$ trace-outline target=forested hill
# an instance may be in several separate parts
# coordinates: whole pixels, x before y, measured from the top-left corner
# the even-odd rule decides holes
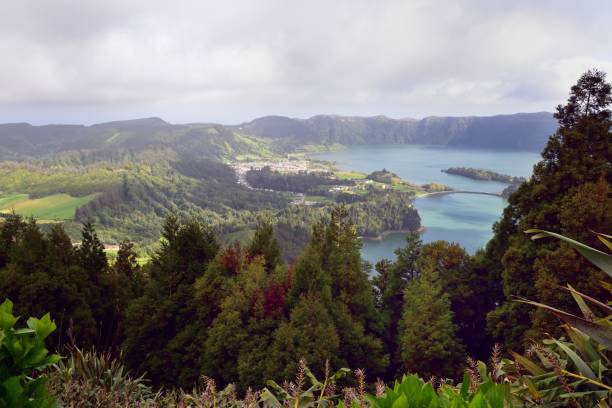
[[[348,117],[321,115],[306,119],[294,119],[277,116],[263,117],[238,126],[227,126],[215,124],[170,124],[158,118],[151,118],[111,122],[89,126],[77,125],[55,125],[33,126],[26,123],[0,124],[0,159],[12,159],[24,156],[39,156],[79,150],[113,151],[129,149],[138,151],[143,149],[168,147],[179,153],[216,159],[244,154],[261,154],[263,149],[277,149],[288,151],[310,144],[359,144],[400,143],[434,144],[466,147],[541,150],[548,138],[556,130],[556,123],[550,113],[522,113],[487,117],[431,117],[420,120],[406,119],[393,119],[381,116],[373,117]],[[262,139],[272,139],[274,143],[267,144]]]
[[[158,118],[141,119],[110,122],[90,126],[76,125],[55,125],[33,126],[27,123],[7,124],[0,124],[0,159],[12,159],[25,156],[36,157],[74,151],[94,151],[102,155],[111,152],[124,152],[128,150],[135,152],[141,152],[148,149],[157,149],[168,148],[181,155],[189,157],[219,159],[248,154],[265,155],[266,143],[221,125],[207,124],[192,124],[188,125],[170,124]]]
[[[523,149],[539,151],[543,148],[549,137],[558,127],[551,113],[544,112],[538,113],[522,113],[482,117],[428,117],[420,120],[410,119],[392,119],[384,116],[368,117],[350,117],[321,115],[306,119],[295,119],[278,116],[263,117],[237,127],[241,131],[256,136],[282,139],[284,144],[320,144],[337,143],[345,145],[358,144],[399,143],[432,144],[474,148]]]

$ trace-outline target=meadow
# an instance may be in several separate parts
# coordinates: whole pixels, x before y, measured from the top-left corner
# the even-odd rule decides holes
[[[77,208],[93,200],[99,193],[94,193],[81,197],[73,197],[67,194],[53,194],[40,198],[30,199],[28,194],[8,194],[0,197],[0,212],[5,213],[14,212],[23,216],[31,216],[43,221],[46,220],[72,220],[75,216],[75,212]]]

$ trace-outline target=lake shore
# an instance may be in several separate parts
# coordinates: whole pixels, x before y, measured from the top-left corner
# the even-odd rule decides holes
[[[402,229],[398,230],[386,230],[379,234],[378,236],[372,237],[361,236],[362,240],[373,241],[381,241],[386,237],[389,235],[394,234],[398,234],[400,233],[407,234],[414,231],[413,230],[405,229]],[[420,233],[425,232],[426,228],[425,226],[421,226],[415,231]]]

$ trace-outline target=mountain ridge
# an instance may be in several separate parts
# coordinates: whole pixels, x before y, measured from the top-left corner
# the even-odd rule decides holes
[[[76,150],[92,150],[133,149],[157,147],[175,147],[183,151],[188,146],[207,144],[213,138],[216,143],[226,139],[231,143],[242,143],[241,136],[272,140],[275,148],[282,152],[292,151],[306,145],[403,144],[434,144],[458,147],[527,150],[535,151],[541,150],[548,138],[557,129],[557,124],[550,112],[536,112],[486,116],[432,116],[419,119],[394,119],[381,115],[366,117],[362,116],[316,115],[306,119],[299,119],[276,115],[265,116],[237,125],[225,125],[210,123],[174,124],[157,117],[105,122],[91,125],[67,124],[32,125],[28,123],[12,123],[0,124],[0,159],[14,158],[22,156],[38,156]]]

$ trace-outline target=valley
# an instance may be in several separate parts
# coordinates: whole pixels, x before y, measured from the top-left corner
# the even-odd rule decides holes
[[[87,126],[68,125],[32,126],[25,124],[0,125],[0,212],[34,216],[42,222],[63,222],[74,239],[82,222],[93,221],[107,246],[112,246],[126,238],[135,242],[140,253],[146,256],[154,250],[162,221],[169,212],[182,217],[195,216],[214,226],[226,242],[248,240],[261,216],[274,220],[285,245],[283,252],[290,261],[307,241],[312,225],[339,203],[344,204],[364,241],[364,256],[373,263],[378,259],[368,256],[369,240],[378,239],[384,244],[394,232],[421,229],[421,222],[417,211],[427,194],[455,190],[500,193],[506,184],[494,181],[462,182],[458,176],[441,177],[431,171],[433,162],[451,165],[478,164],[489,149],[406,144],[426,139],[438,143],[474,145],[477,134],[459,136],[440,124],[454,123],[455,119],[428,119],[418,123],[437,123],[436,134],[418,132],[414,121],[368,118],[319,116],[306,120],[266,117],[238,126],[207,124],[174,125],[157,118],[142,119]],[[538,125],[526,133],[535,132],[547,123],[546,115],[534,114],[493,118],[468,118],[463,121],[477,127],[487,123],[498,138],[505,139],[509,120],[514,119],[511,128],[535,121]],[[507,150],[500,154],[512,157],[536,157],[535,153]],[[498,209],[478,227],[487,230],[499,214]],[[511,174],[526,175],[525,167],[520,165],[509,169]],[[435,223],[429,218],[424,234],[426,238],[432,233]],[[486,241],[483,235],[467,247],[472,250]],[[389,247],[384,256],[393,258],[393,248]],[[437,202],[455,201],[448,197]],[[14,144],[18,138],[26,143]]]

